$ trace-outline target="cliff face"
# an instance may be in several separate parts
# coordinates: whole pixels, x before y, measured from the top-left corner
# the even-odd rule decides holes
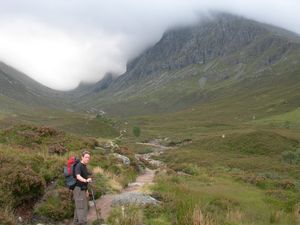
[[[273,28],[272,27],[239,17],[225,14],[220,14],[214,18],[200,22],[199,24],[193,26],[171,30],[165,33],[160,41],[156,45],[149,49],[140,56],[128,64],[127,69],[127,73],[131,76],[145,76],[149,74],[165,70],[172,70],[182,68],[192,64],[204,64],[214,59],[221,57],[226,57],[234,53],[238,54],[248,47],[250,48],[248,54],[239,58],[235,63],[246,63],[249,58],[259,56],[270,48],[278,48],[278,52],[271,57],[267,63],[272,63],[281,57],[287,51],[292,47],[291,41],[287,38],[283,36],[285,32],[287,36],[290,32]]]

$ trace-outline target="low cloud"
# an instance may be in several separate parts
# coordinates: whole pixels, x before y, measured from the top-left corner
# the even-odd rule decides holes
[[[70,32],[65,32],[52,27],[46,26],[35,21],[18,21],[6,23],[5,21],[0,22],[0,53],[1,51],[0,59],[8,64],[13,66],[32,77],[34,79],[54,89],[68,89],[76,87],[80,81],[90,82],[94,82],[101,78],[102,74],[108,71],[119,73],[124,72],[126,60],[120,48],[124,39],[121,35],[111,35],[100,31],[94,32],[90,35],[74,34]]]
[[[54,89],[67,90],[75,87],[81,82],[95,82],[99,80],[109,71],[118,74],[125,72],[127,61],[138,55],[146,48],[152,45],[160,39],[164,31],[170,27],[190,24],[198,20],[198,16],[206,13],[210,10],[223,11],[240,15],[263,22],[270,23],[300,33],[300,19],[298,15],[300,10],[300,2],[293,0],[279,0],[275,1],[271,0],[234,1],[230,0],[203,1],[195,0],[147,0],[143,1],[133,0],[120,1],[116,0],[107,1],[99,0],[28,0],[24,1],[10,0],[0,0],[0,60],[20,70],[41,83]]]

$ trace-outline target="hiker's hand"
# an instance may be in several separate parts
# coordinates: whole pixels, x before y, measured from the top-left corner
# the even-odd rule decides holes
[[[85,181],[88,183],[92,182],[92,180],[93,179],[89,178]]]
[[[89,198],[89,191],[87,189],[86,193],[86,197]]]

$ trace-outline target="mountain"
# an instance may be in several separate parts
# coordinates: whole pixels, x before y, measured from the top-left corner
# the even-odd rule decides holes
[[[52,90],[38,83],[22,73],[3,63],[0,63],[0,102],[1,110],[8,108],[15,110],[17,104],[22,111],[22,106],[55,108],[96,113],[104,111],[112,115],[125,116],[175,112],[199,107],[209,104],[220,104],[220,108],[228,107],[233,109],[238,106],[242,109],[247,108],[250,114],[273,115],[295,109],[300,106],[300,67],[300,39],[299,35],[283,29],[244,18],[228,14],[219,13],[189,26],[173,28],[165,32],[162,37],[156,44],[128,63],[126,72],[118,77],[109,73],[101,80],[95,84],[80,84],[78,88],[69,92],[61,92]]]
[[[55,91],[42,85],[21,72],[9,66],[2,62],[0,62],[0,95],[1,99],[0,104],[2,111],[9,108],[12,109],[16,105],[27,107],[31,107],[42,106],[52,108],[59,108],[65,106],[67,101],[66,100],[67,95],[63,92]]]
[[[71,95],[76,96],[76,98],[85,96],[86,95],[92,92],[97,93],[104,90],[109,87],[111,83],[115,80],[116,76],[115,74],[110,73],[106,73],[104,77],[99,81],[96,83],[87,83],[81,82],[77,88],[68,92],[69,96],[71,93]]]
[[[104,89],[101,81],[80,99],[77,105],[85,108],[92,107],[119,115],[131,115],[168,112],[172,112],[217,101],[228,101],[229,105],[239,101],[243,102],[252,101],[251,96],[268,96],[260,104],[272,104],[276,105],[279,97],[284,100],[286,109],[299,106],[300,92],[299,72],[300,48],[300,39],[299,35],[283,29],[244,18],[232,15],[220,13],[191,26],[175,28],[165,32],[160,41],[127,64],[127,71],[117,78],[106,83]]]

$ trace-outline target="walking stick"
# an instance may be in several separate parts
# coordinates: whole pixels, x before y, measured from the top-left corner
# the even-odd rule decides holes
[[[97,219],[97,221],[99,221],[99,217],[97,208],[95,199],[93,189],[91,186],[90,188],[92,195],[94,205],[96,213]]]

